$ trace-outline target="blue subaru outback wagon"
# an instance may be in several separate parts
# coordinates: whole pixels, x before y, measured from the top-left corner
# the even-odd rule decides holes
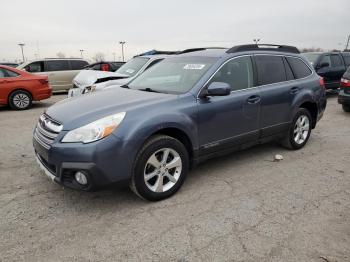
[[[295,47],[279,45],[244,45],[226,49],[202,49],[168,58],[157,64],[125,86],[77,98],[67,99],[50,107],[40,118],[34,132],[33,142],[37,161],[46,174],[56,182],[70,188],[82,190],[93,190],[118,183],[127,183],[139,197],[153,201],[164,199],[174,194],[182,185],[190,168],[203,160],[253,145],[273,141],[280,141],[285,147],[296,150],[302,148],[307,142],[312,131],[322,116],[326,106],[325,90],[323,81]]]

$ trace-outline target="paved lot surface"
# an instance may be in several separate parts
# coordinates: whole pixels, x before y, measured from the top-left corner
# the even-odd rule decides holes
[[[4,108],[0,109],[0,261],[195,261],[350,261],[350,114],[345,114],[336,102],[336,96],[330,96],[326,114],[313,134],[309,143],[303,150],[292,152],[273,144],[264,145],[207,162],[191,172],[182,189],[173,198],[157,203],[150,203],[139,199],[127,189],[87,193],[64,189],[48,180],[39,169],[33,157],[31,142],[31,133],[40,113],[48,106],[64,97],[56,95],[45,103],[39,103],[29,111],[17,112]],[[274,154],[282,154],[286,160],[280,162],[272,162]]]

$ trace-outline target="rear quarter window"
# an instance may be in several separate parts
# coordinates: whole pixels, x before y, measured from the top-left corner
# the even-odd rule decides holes
[[[344,60],[347,67],[349,67],[350,65],[350,54],[346,54],[348,55],[343,55]]]
[[[310,68],[306,65],[304,61],[298,58],[292,57],[287,57],[287,60],[291,67],[294,73],[296,79],[304,78],[312,74],[312,72]]]
[[[0,78],[3,78],[16,77],[20,75],[17,73],[6,69],[0,68]]]
[[[258,75],[259,85],[264,85],[276,83],[286,81],[286,73],[284,64],[282,56],[260,55],[256,55],[255,58],[257,69]]]
[[[343,77],[344,78],[349,79],[350,81],[350,66],[349,66]]]
[[[332,66],[335,67],[342,67],[343,65],[343,63],[340,56],[341,55],[335,54],[336,55],[332,54],[331,57]]]

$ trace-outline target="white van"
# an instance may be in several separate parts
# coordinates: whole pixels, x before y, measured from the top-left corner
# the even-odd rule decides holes
[[[69,90],[72,86],[72,81],[77,74],[89,63],[84,60],[80,59],[70,59],[58,58],[49,59],[37,60],[21,64],[16,68],[24,70],[31,73],[38,74],[47,75],[49,80],[50,85],[53,91],[64,91]]]

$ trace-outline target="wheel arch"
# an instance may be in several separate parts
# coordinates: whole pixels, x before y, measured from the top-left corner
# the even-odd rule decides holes
[[[317,103],[309,101],[307,101],[300,104],[299,108],[304,108],[309,111],[312,117],[312,127],[313,129],[317,126],[316,125],[318,113],[318,108]]]
[[[176,139],[180,141],[185,147],[188,152],[191,165],[192,165],[193,160],[194,156],[194,149],[193,144],[191,140],[189,135],[184,131],[179,128],[175,127],[165,127],[163,128],[158,130],[152,133],[146,140],[147,140],[151,137],[155,136],[156,135],[166,135]]]

